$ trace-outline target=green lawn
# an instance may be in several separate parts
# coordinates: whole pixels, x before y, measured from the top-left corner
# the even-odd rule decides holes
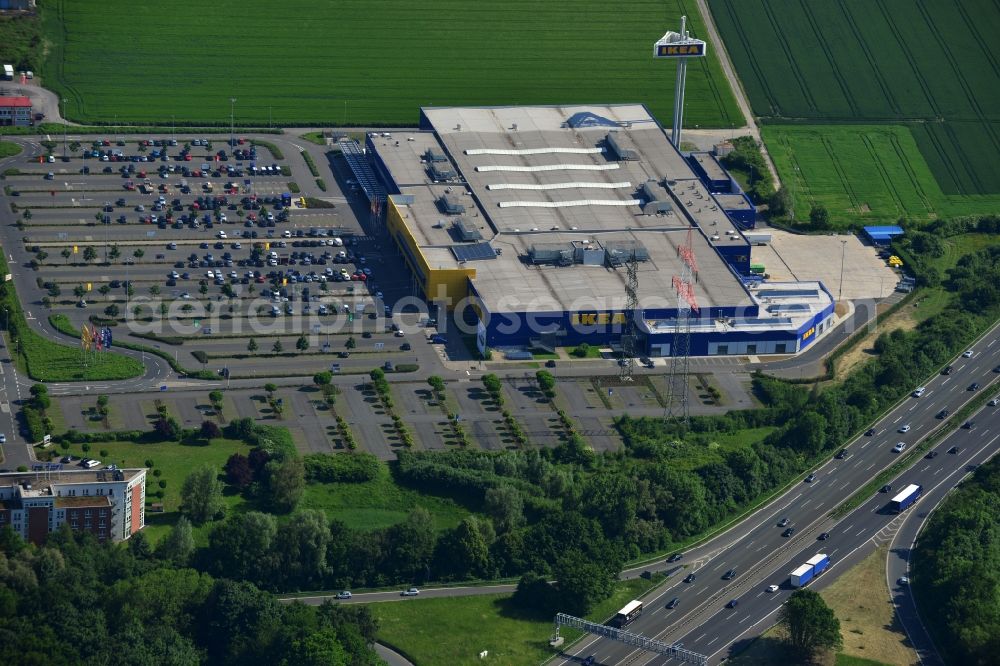
[[[21,152],[21,148],[18,144],[7,141],[0,141],[0,158],[3,158],[17,155]]]
[[[793,196],[796,219],[807,220],[811,206],[818,204],[826,207],[835,226],[894,223],[901,217],[917,220],[990,213],[1000,210],[1000,195],[950,195],[943,192],[920,151],[910,129],[901,125],[764,125],[762,134],[781,177]]]
[[[436,528],[440,530],[456,526],[470,512],[451,500],[421,493],[396,484],[386,466],[382,464],[378,478],[370,482],[327,484],[309,483],[300,507],[323,509],[329,517],[341,520],[351,528],[369,530],[393,525],[403,520],[412,509],[419,507],[427,509],[433,518]]]
[[[510,604],[510,595],[485,595],[483,596],[411,600],[373,604],[368,607],[380,621],[379,640],[400,650],[421,666],[450,666],[456,664],[482,664],[477,654],[484,649],[489,651],[488,663],[517,664],[538,664],[555,653],[547,643],[553,632],[553,619],[549,617],[528,617]],[[630,600],[639,597],[653,585],[640,579],[620,583],[612,597],[599,605],[588,617],[603,622]],[[579,636],[577,631],[563,630],[567,643]]]
[[[149,470],[147,478],[147,536],[155,542],[163,536],[179,516],[180,492],[184,479],[195,468],[207,463],[221,470],[229,456],[236,452],[248,453],[249,447],[241,441],[221,438],[213,440],[208,446],[189,445],[172,442],[144,443],[120,442],[90,443],[90,452],[83,452],[81,444],[73,444],[67,451],[59,450],[59,456],[69,453],[77,456],[98,458],[105,464],[114,463],[124,467],[144,467],[147,460],[152,460],[155,466]],[[163,499],[153,497],[152,493],[159,490],[158,481],[167,481]],[[164,506],[164,513],[152,513],[149,509],[149,503],[162,502]],[[244,503],[240,497],[227,497],[227,504],[234,509]],[[197,541],[203,543],[208,534],[205,527],[195,529]],[[101,450],[106,450],[109,455],[102,457]],[[160,470],[161,476],[155,476],[155,470]]]
[[[315,126],[333,124],[417,124],[420,106],[642,102],[669,124],[675,65],[651,58],[651,45],[686,14],[691,33],[702,37],[706,33],[694,2],[687,0],[636,0],[624,11],[613,11],[603,0],[580,0],[572,4],[526,0],[480,3],[457,0],[432,0],[416,3],[405,0],[316,2],[312,0],[290,0],[279,7],[262,0],[179,1],[167,3],[110,0],[100,3],[47,0],[41,3],[49,56],[42,70],[47,86],[66,99],[66,115],[77,122],[196,122],[229,125],[234,97],[236,124]],[[689,66],[686,118],[689,125],[728,127],[744,124],[711,45],[708,57],[693,59]],[[307,16],[307,21],[286,19]]]
[[[710,0],[710,8],[756,115],[769,122],[789,119],[818,122],[912,122],[918,149],[945,193],[961,195],[1000,193],[1000,164],[994,157],[1000,149],[1000,118],[995,111],[1000,105],[1000,68],[996,34],[1000,27],[1000,5],[990,0],[940,0],[936,2],[904,0],[809,2],[797,0]],[[875,177],[872,186],[879,185],[891,196],[892,184]],[[891,171],[894,155],[890,150],[885,156],[887,171]],[[849,171],[854,162],[845,158],[842,166]]]

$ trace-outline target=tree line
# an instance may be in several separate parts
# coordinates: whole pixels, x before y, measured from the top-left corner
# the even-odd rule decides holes
[[[936,509],[919,537],[913,555],[911,584],[918,600],[923,620],[931,630],[940,649],[951,663],[986,666],[995,663],[1000,650],[1000,507],[1000,458],[994,458],[979,469]]]
[[[99,544],[90,533],[73,533],[67,525],[51,534],[45,546],[28,545],[7,526],[0,531],[0,663],[33,666],[91,663],[114,665],[137,664],[232,664],[373,665],[382,663],[372,648],[378,624],[366,607],[358,606],[283,604],[250,582],[214,577],[186,566],[194,547],[189,525],[183,517],[170,537],[154,550],[140,531],[125,544]]]

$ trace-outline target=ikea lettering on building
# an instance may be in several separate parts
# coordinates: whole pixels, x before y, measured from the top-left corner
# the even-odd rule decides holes
[[[679,44],[659,44],[656,57],[676,57],[705,56],[705,42],[695,42],[697,43]]]
[[[578,313],[572,315],[571,320],[572,324],[588,326],[612,324],[624,324],[626,320],[624,313]]]

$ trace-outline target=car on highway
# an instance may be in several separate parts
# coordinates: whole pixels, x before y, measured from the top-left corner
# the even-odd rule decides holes
[[[979,390],[980,386],[979,383],[973,382],[973,383],[969,385],[968,390],[971,391],[975,391]]]
[[[898,453],[902,452],[906,447],[906,443],[904,442],[898,442],[893,448],[893,452]]]
[[[692,573],[689,573],[683,580],[684,583],[690,583],[694,582],[696,578],[696,574]]]
[[[791,537],[795,532],[795,528],[791,527],[789,527],[783,531],[782,536],[786,538]]]
[[[349,591],[342,591],[336,595],[336,598],[342,600],[347,600],[352,598],[352,593]]]
[[[766,588],[766,592],[772,593],[776,592],[779,590],[779,586],[774,584],[770,585]]]
[[[817,478],[815,474],[811,473],[803,480],[807,483],[813,483],[816,479]]]
[[[996,373],[1000,373],[1000,365],[994,367],[993,372]]]
[[[419,596],[419,590],[415,587],[411,587],[410,589],[404,590],[400,592],[400,596],[405,596],[403,597],[412,596]]]
[[[918,398],[922,396],[926,391],[926,387],[919,387],[913,391],[911,395],[916,398]]]
[[[817,538],[824,541],[828,539],[829,539],[830,535],[828,532],[822,532]]]
[[[950,364],[943,369],[941,374],[945,375],[949,375],[953,372],[953,368]]]
[[[903,576],[898,579],[897,580],[897,584],[902,585],[908,585],[909,583],[909,579],[907,576]]]
[[[666,607],[667,609],[671,609],[676,608],[679,604],[679,597],[674,597],[667,603]]]
[[[726,605],[726,607],[730,609],[735,608],[738,604],[738,600],[736,599],[731,599]]]
[[[784,527],[788,525],[790,521],[787,517],[783,517],[777,524],[778,527]]]
[[[948,451],[949,454],[957,454],[959,453],[961,449],[957,446],[952,446]]]
[[[898,428],[898,432],[901,433],[905,433],[909,432],[911,428],[910,424],[904,424]]]
[[[6,435],[2,433],[0,433],[0,444],[2,444],[6,443]]]
[[[972,349],[963,352],[962,356],[965,358],[970,358],[973,356],[974,352]]]
[[[964,423],[963,422],[962,428],[967,430],[971,430],[975,429],[975,421],[969,420]]]
[[[995,406],[993,407],[1000,405],[1000,397],[998,397],[990,400],[988,403],[989,406]]]
[[[595,655],[590,655],[581,662],[581,666],[594,666],[596,659]]]
[[[947,417],[950,413],[948,409],[942,409],[937,413],[936,418],[939,419],[943,419]]]
[[[933,459],[937,457],[938,453],[938,451],[933,450],[928,452],[925,456],[926,459]]]
[[[865,436],[871,437],[875,435],[876,433],[876,429],[874,428],[869,428],[865,433],[864,432]]]
[[[735,578],[737,574],[736,573],[736,568],[728,570],[722,577],[725,580],[731,580]]]
[[[683,558],[683,554],[681,553],[674,553],[665,561],[668,563],[672,563],[678,561]]]
[[[846,458],[847,454],[847,449],[842,449],[833,457],[836,459],[842,459]]]

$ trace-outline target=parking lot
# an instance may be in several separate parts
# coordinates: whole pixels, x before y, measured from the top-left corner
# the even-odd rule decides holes
[[[416,317],[389,317],[393,305],[411,289],[398,264],[385,267],[380,245],[363,230],[339,186],[329,199],[308,201],[296,192],[295,179],[311,180],[248,139],[210,141],[196,138],[127,138],[82,138],[49,144],[49,155],[24,160],[6,175],[5,187],[16,209],[21,240],[35,268],[49,314],[64,314],[77,329],[85,323],[116,326],[173,353],[180,364],[189,369],[226,369],[233,377],[309,374],[328,366],[345,373],[417,364],[411,343],[399,329],[402,321],[416,322]],[[261,357],[279,357],[282,362],[261,363]]]

